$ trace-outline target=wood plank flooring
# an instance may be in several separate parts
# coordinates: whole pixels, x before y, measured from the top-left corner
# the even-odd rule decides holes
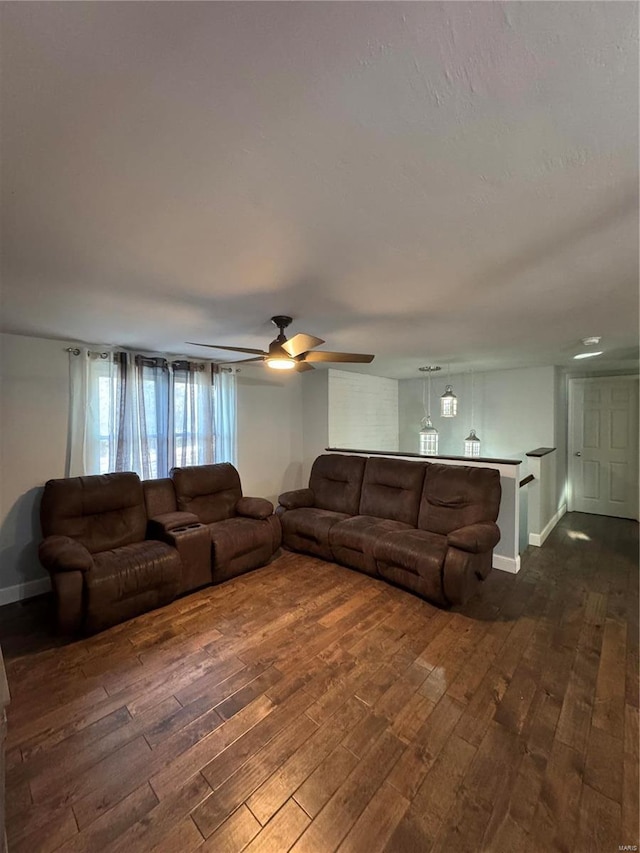
[[[464,608],[446,612],[383,582],[331,564],[286,552],[265,568],[195,594],[91,638],[63,645],[48,633],[42,601],[1,608],[0,629],[11,692],[7,762],[7,832],[11,853],[63,851],[198,851],[406,853],[437,851],[618,851],[618,845],[638,845],[638,526],[632,522],[573,513],[565,517],[542,549],[528,548],[518,576],[493,571],[480,594]]]

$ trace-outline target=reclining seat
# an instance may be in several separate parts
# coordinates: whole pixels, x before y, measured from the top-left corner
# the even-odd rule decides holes
[[[499,511],[501,492],[499,472],[494,469],[427,463],[416,530],[387,533],[378,539],[374,547],[374,556],[380,574],[387,579],[438,604],[445,606],[463,604],[474,594],[491,569],[493,548],[500,540],[500,531],[495,523]]]
[[[44,567],[50,572],[56,601],[58,627],[63,633],[82,631],[93,633],[170,602],[180,591],[182,570],[177,550],[164,542],[145,539],[147,520],[142,484],[136,473],[126,472],[49,480],[45,485],[40,511],[42,530],[45,537],[39,548],[39,557]]]
[[[370,457],[366,462],[359,509],[359,515],[337,522],[329,530],[330,547],[336,561],[348,567],[362,571],[373,576],[379,576],[373,553],[375,544],[380,536],[393,531],[409,530],[416,527],[425,471],[424,463],[393,459]]]
[[[358,513],[366,458],[336,454],[324,454],[316,458],[311,471],[308,488],[287,492],[280,495],[278,512],[282,524],[283,536],[283,545],[291,550],[310,554],[329,561],[334,559],[329,540],[329,532],[332,526]]]
[[[229,462],[216,464],[173,468],[171,472],[179,511],[192,514],[209,529],[211,544],[211,576],[215,584],[266,564],[281,545],[281,531],[279,519],[273,513],[273,504],[264,498],[243,497],[238,471]]]

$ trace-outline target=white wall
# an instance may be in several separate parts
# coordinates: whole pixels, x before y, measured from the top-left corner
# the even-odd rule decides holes
[[[0,604],[38,593],[47,588],[47,576],[37,559],[37,547],[41,537],[39,522],[39,504],[42,487],[47,479],[65,476],[69,395],[67,342],[2,334],[0,340]],[[275,499],[280,492],[302,486],[302,398],[301,377],[296,375],[276,380],[257,367],[244,370],[238,375],[238,465],[245,494]]]
[[[303,439],[303,487],[308,484],[311,468],[316,457],[324,452],[329,445],[329,420],[328,371],[324,370],[302,373]]]
[[[540,457],[529,457],[528,462],[528,472],[534,476],[534,480],[522,491],[521,498],[528,502],[528,528],[524,543],[540,547],[557,522],[566,510],[566,505],[558,503],[557,491],[558,475],[558,458],[557,450]]]
[[[556,457],[555,461],[556,471],[555,493],[553,497],[553,513],[566,506],[567,498],[568,452],[568,382],[566,372],[560,368],[556,368],[555,373],[555,437]]]
[[[302,375],[275,376],[264,367],[258,366],[241,370],[237,377],[238,399],[237,409],[238,425],[238,467],[241,477],[243,492],[246,496],[266,497],[277,505],[277,498],[282,492],[302,487]]]
[[[47,575],[38,563],[37,546],[40,539],[39,508],[41,488],[47,479],[64,476],[67,444],[68,398],[68,356],[65,342],[1,334],[0,343],[0,603],[40,592],[47,588]]]
[[[432,400],[431,413],[434,425],[439,430],[439,455],[462,455],[464,451],[464,440],[473,426],[481,440],[481,456],[507,458],[519,457],[523,459],[526,452],[540,446],[555,446],[555,380],[553,367],[530,368],[495,371],[475,374],[473,378],[473,421],[471,411],[472,378],[470,374],[451,376],[451,383],[458,400],[458,416],[452,419],[441,418],[439,399],[447,383],[447,375],[432,379]],[[418,452],[420,421],[424,414],[422,402],[423,390],[422,378],[399,381],[399,412],[400,446],[401,451]]]
[[[353,372],[330,369],[328,373],[329,415],[329,446],[363,450],[398,451],[399,436],[398,380]]]

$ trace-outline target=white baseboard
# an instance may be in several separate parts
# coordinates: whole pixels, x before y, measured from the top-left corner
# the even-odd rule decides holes
[[[541,547],[555,526],[567,511],[567,505],[563,504],[539,534],[535,533],[529,533],[529,545]]]
[[[493,553],[492,567],[499,570],[514,574],[518,573],[521,567],[520,556],[513,558]]]
[[[47,577],[18,584],[10,587],[0,588],[0,606],[36,596],[51,591],[51,585],[50,578]]]

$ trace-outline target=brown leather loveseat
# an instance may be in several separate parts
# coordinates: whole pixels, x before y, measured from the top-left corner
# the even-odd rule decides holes
[[[501,537],[496,523],[501,495],[499,473],[493,469],[375,457],[326,454],[315,459],[307,488],[281,494],[277,511],[282,525],[284,548],[311,554],[386,579],[442,606],[462,604],[475,592],[491,570],[493,548]]]
[[[44,539],[39,548],[40,561],[50,573],[55,597],[58,628],[65,633],[93,633],[167,603],[178,595],[212,583],[219,582],[267,563],[281,544],[280,523],[269,500],[242,497],[239,474],[229,463],[173,469],[171,478],[141,481],[136,473],[129,472],[51,480],[45,484],[40,513]]]

